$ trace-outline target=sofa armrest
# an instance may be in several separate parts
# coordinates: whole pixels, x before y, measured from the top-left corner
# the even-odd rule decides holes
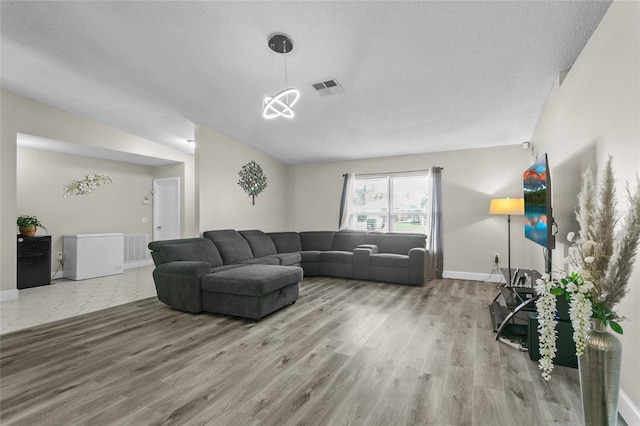
[[[154,273],[169,275],[182,275],[196,277],[198,278],[211,272],[211,266],[208,262],[192,261],[173,261],[160,265],[154,269]]]
[[[377,253],[377,246],[371,245],[360,245],[353,250],[353,278],[358,279],[365,280],[369,280],[369,259],[371,254]]]
[[[366,249],[370,250],[371,254],[377,254],[379,251],[379,249],[377,245],[371,244],[361,244],[363,245],[359,245],[356,249]],[[355,248],[354,251],[355,253]]]
[[[159,300],[174,308],[194,313],[201,312],[202,308],[201,299],[202,301],[200,283],[201,277],[211,272],[211,266],[208,262],[186,261],[175,261],[160,265],[154,269],[153,276]]]
[[[428,263],[428,257],[429,251],[425,248],[414,248],[409,251],[409,281],[411,284],[422,285],[424,284],[426,275],[426,270]]]

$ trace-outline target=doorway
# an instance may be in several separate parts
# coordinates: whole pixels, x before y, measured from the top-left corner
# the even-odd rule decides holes
[[[180,238],[180,177],[171,177],[167,178],[153,179],[153,240],[163,240]]]

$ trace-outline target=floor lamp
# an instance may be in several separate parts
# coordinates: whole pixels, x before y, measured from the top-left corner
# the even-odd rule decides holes
[[[491,201],[489,214],[496,215],[507,215],[508,229],[508,264],[509,280],[508,285],[512,285],[512,276],[510,260],[510,235],[511,215],[524,215],[524,199],[513,199],[508,198],[504,199],[492,199]]]

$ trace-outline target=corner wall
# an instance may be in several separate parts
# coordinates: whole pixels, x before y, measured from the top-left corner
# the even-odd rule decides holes
[[[627,209],[625,182],[634,183],[640,168],[640,3],[615,0],[561,85],[554,88],[541,115],[532,139],[540,152],[548,152],[552,180],[554,213],[559,231],[554,257],[556,269],[563,269],[562,260],[567,254],[566,234],[579,229],[574,215],[584,170],[589,166],[595,171],[600,171],[611,154],[614,160],[614,172],[617,184],[618,210],[621,216]],[[619,306],[619,313],[629,319],[622,323],[625,334],[619,337],[623,348],[621,383],[621,412],[629,424],[640,424],[640,383],[637,379],[640,355],[640,256],[636,259],[634,271],[629,283],[630,291]],[[537,257],[532,256],[532,262],[541,267]],[[635,415],[629,405],[629,401],[635,406]],[[625,409],[631,410],[625,416]]]
[[[57,253],[62,251],[62,235],[80,233],[102,233],[121,232],[125,234],[147,234],[150,240],[152,236],[152,205],[141,203],[144,196],[151,197],[151,185],[153,177],[153,167],[22,147],[19,146],[17,152],[17,200],[18,214],[36,215],[46,227],[48,232],[38,229],[38,235],[49,233],[52,237],[51,264],[54,273],[58,266]],[[103,185],[96,191],[85,196],[77,196],[70,198],[63,198],[63,186],[94,172],[111,176],[115,181],[111,184]],[[145,216],[148,222],[142,221]]]
[[[200,220],[200,232],[215,229],[225,229],[229,228],[238,230],[257,229],[267,232],[286,231],[289,218],[289,166],[271,157],[245,145],[217,131],[201,125],[196,125],[196,173],[198,180],[198,201]],[[267,178],[267,189],[255,198],[255,205],[252,205],[251,197],[243,191],[237,183],[239,179],[238,173],[242,166],[251,160],[256,161],[262,168]]]
[[[3,298],[6,291],[17,295],[16,284],[16,244],[15,237],[17,233],[16,218],[18,214],[17,205],[17,144],[17,134],[21,133],[84,145],[94,146],[117,151],[179,161],[185,164],[185,190],[184,201],[186,218],[183,235],[188,236],[197,234],[198,224],[197,211],[193,210],[195,189],[194,185],[194,159],[192,155],[162,145],[121,131],[16,94],[2,90],[0,94],[1,137],[0,146],[0,176],[2,180],[0,192],[0,290]]]

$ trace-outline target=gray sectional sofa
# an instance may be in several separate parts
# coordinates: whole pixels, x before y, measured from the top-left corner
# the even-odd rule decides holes
[[[195,313],[203,311],[246,317],[257,320],[295,301],[298,296],[298,282],[305,276],[325,276],[416,285],[422,285],[425,281],[428,254],[425,234],[363,232],[359,231],[322,231],[265,233],[258,230],[237,231],[229,229],[203,232],[203,238],[190,238],[174,240],[154,241],[149,244],[156,267],[153,273],[159,300],[175,308]]]

